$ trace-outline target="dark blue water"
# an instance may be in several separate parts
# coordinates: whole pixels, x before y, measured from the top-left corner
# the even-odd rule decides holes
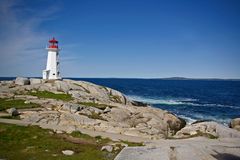
[[[77,80],[83,80],[110,87],[120,91],[132,99],[148,103],[155,107],[168,110],[185,119],[189,122],[205,119],[212,120],[226,124],[233,118],[240,117],[240,81],[221,81],[193,80],[170,80],[148,79],[108,79],[86,78],[71,78]]]

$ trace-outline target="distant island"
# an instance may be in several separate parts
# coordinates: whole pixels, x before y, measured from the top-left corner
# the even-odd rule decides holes
[[[179,77],[171,77],[167,78],[154,78],[154,79],[169,80],[202,80],[217,81],[240,81],[240,79],[229,79],[215,78],[193,78]]]

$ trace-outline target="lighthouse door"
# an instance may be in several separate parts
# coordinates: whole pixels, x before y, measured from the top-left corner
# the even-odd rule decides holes
[[[49,70],[43,70],[43,79],[49,79]]]

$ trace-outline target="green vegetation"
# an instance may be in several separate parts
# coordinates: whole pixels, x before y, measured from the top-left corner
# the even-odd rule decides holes
[[[90,91],[86,89],[86,88],[79,84],[75,83],[74,84],[78,86],[79,86],[83,89],[84,89],[85,92],[90,93]]]
[[[104,89],[107,93],[108,91],[107,87],[103,86],[100,86],[101,89]]]
[[[91,141],[93,143],[95,143],[95,139],[92,137],[86,134],[84,134],[78,131],[75,131],[70,134],[71,136],[86,140]]]
[[[111,160],[119,153],[120,149],[109,154],[107,151],[101,151],[101,147],[111,140],[107,139],[103,139],[99,136],[94,138],[84,134],[78,132],[74,132],[70,135],[64,134],[55,134],[48,130],[42,129],[36,126],[30,126],[26,127],[6,124],[0,124],[0,159],[16,160],[17,159],[26,159],[43,160],[41,159],[50,160],[58,159],[65,160],[75,160],[79,159],[90,160]],[[76,153],[70,156],[67,156],[62,153],[62,150],[72,150]]]
[[[201,136],[206,137],[210,139],[217,139],[218,137],[208,133],[204,133],[200,131],[197,131],[197,134],[193,135],[190,136],[192,137],[196,137]]]
[[[110,95],[110,98],[114,101],[118,103],[121,103],[122,102],[120,97],[116,95]]]
[[[62,93],[60,94],[56,94],[51,92],[45,91],[37,91],[35,92],[29,92],[28,94],[33,96],[37,96],[39,98],[49,98],[59,100],[68,101],[72,100],[72,99],[71,95]]]
[[[92,114],[88,116],[89,118],[94,119],[104,120],[107,121],[98,114],[94,112],[92,112]]]
[[[80,102],[78,103],[85,106],[89,106],[97,108],[103,110],[107,107],[112,108],[116,106],[113,106],[104,104],[100,104],[91,102]]]
[[[144,146],[144,144],[143,143],[139,143],[126,141],[120,141],[123,143],[127,144],[127,145],[132,147],[137,146]]]
[[[100,136],[96,136],[95,139],[96,139],[98,143],[104,145],[102,144],[106,144],[112,141],[111,139],[107,138],[103,138]]]
[[[33,108],[40,107],[40,105],[32,103],[25,103],[24,104],[25,100],[11,99],[4,99],[0,98],[0,111],[2,111],[13,107],[17,109],[29,108]]]
[[[178,138],[172,137],[167,137],[167,139],[184,139],[196,137],[205,137],[211,139],[218,139],[218,137],[213,135],[209,133],[204,133],[198,130],[196,132],[198,133],[191,135],[189,133],[185,133],[183,134],[187,137]]]
[[[106,145],[107,144],[113,141],[108,138],[103,138],[100,136],[92,137],[88,135],[84,134],[80,133],[82,132],[75,131],[71,133],[71,136],[78,138],[82,140],[87,140],[87,141],[92,143],[93,144],[100,146]]]

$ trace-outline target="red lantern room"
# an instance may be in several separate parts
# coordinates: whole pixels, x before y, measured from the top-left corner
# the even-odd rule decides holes
[[[58,48],[58,42],[54,37],[50,40],[49,41],[49,48]]]

